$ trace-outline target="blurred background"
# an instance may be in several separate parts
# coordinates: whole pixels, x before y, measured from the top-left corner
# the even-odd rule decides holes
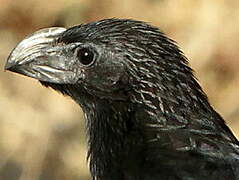
[[[73,25],[101,19],[114,17],[119,18],[132,18],[145,21],[157,26],[171,38],[177,41],[179,45],[186,55],[200,82],[209,97],[210,101],[215,108],[224,118],[237,137],[239,137],[239,18],[239,1],[235,0],[161,0],[53,0],[43,0],[39,1],[31,0],[0,0],[0,118],[0,180],[90,180],[86,159],[86,141],[82,111],[72,100],[43,87],[35,80],[8,72],[4,72],[4,66],[7,56],[17,43],[27,35],[41,28],[52,26],[62,26],[69,27]]]

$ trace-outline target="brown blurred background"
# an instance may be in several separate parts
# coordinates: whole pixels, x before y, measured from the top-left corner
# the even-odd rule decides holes
[[[160,27],[168,36],[177,41],[179,45],[189,59],[191,66],[195,69],[198,79],[209,97],[211,103],[224,118],[235,134],[239,137],[239,14],[239,0],[233,0],[159,0],[43,0],[39,1],[31,0],[0,0],[0,86],[0,180],[74,180],[78,179],[83,180],[90,179],[86,159],[86,141],[83,118],[81,109],[68,98],[62,96],[51,90],[44,88],[35,80],[15,74],[3,71],[7,56],[17,43],[27,35],[43,27],[56,26],[71,26],[75,24],[113,17],[122,18],[132,18],[145,21]]]

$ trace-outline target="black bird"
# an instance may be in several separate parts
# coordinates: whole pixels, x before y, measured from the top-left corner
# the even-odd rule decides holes
[[[94,180],[226,180],[239,180],[239,142],[228,128],[220,115],[211,107],[205,94],[195,78],[186,58],[177,46],[175,42],[168,38],[157,28],[140,21],[125,19],[106,19],[99,21],[75,26],[68,29],[56,27],[40,30],[21,41],[11,53],[8,58],[5,69],[35,78],[45,86],[50,87],[75,100],[83,109],[86,119],[88,138],[88,157],[90,164],[90,170]]]

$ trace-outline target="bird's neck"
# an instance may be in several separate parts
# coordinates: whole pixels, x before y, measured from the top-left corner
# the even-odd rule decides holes
[[[114,103],[107,101],[100,101],[100,103],[95,104],[89,109],[85,108],[84,110],[86,115],[89,147],[88,157],[89,157],[91,171],[92,175],[96,177],[100,180],[102,177],[112,179],[124,179],[127,177],[133,176],[133,172],[139,171],[139,167],[142,163],[139,157],[142,156],[143,147],[143,138],[140,132],[140,124],[138,124],[134,117],[135,116],[134,107],[125,103],[118,102]]]
[[[128,101],[115,101],[107,99],[97,98],[86,93],[79,95],[70,94],[76,102],[80,104],[85,114],[86,118],[89,148],[88,155],[91,172],[95,180],[110,179],[119,180],[137,176],[136,172],[140,172],[145,169],[149,169],[154,162],[168,163],[168,156],[175,155],[175,147],[181,148],[181,141],[186,142],[189,138],[184,132],[188,127],[194,130],[201,129],[205,129],[215,134],[215,128],[226,129],[223,133],[229,140],[236,141],[234,137],[226,127],[223,121],[218,114],[214,112],[200,88],[195,91],[190,85],[186,88],[176,87],[172,85],[167,88],[149,87],[145,84],[146,89],[140,89],[128,95]],[[210,124],[205,127],[205,123],[196,119],[210,119]],[[158,155],[158,161],[155,161],[155,154]],[[198,84],[194,84],[192,80],[192,85],[199,86]],[[160,171],[162,165],[158,165]]]

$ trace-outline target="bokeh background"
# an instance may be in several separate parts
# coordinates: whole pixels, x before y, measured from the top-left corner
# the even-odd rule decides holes
[[[168,36],[177,41],[179,45],[189,59],[191,65],[195,70],[200,83],[208,95],[211,103],[224,118],[238,138],[239,132],[239,10],[239,0],[233,0],[132,0],[29,0],[0,0],[0,120],[0,180],[90,180],[86,159],[86,141],[82,111],[72,100],[43,87],[35,80],[5,71],[4,66],[7,56],[17,43],[27,35],[43,27],[56,26],[62,26],[69,27],[73,25],[101,19],[114,17],[121,18],[132,18],[148,22],[161,28]]]

